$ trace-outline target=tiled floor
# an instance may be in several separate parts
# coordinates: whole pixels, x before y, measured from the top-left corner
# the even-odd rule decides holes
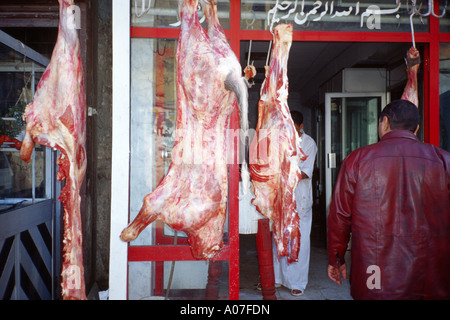
[[[331,281],[327,276],[327,265],[328,259],[326,251],[324,247],[313,242],[311,246],[311,252],[309,278],[308,285],[305,291],[304,295],[295,297],[290,294],[290,290],[284,287],[280,287],[276,289],[276,296],[278,300],[352,300],[350,293],[350,288],[348,280],[344,280],[341,287]],[[240,235],[240,300],[262,300],[262,293],[254,288],[259,282],[259,275],[255,235]]]

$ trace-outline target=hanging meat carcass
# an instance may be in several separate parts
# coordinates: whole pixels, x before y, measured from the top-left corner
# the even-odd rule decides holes
[[[420,65],[420,54],[418,50],[413,46],[408,50],[405,58],[407,69],[407,83],[404,89],[401,99],[408,100],[414,104],[418,107],[419,106],[418,91],[418,83],[417,76]]]
[[[255,136],[250,146],[250,174],[252,181],[251,187],[255,197],[252,202],[260,213],[272,221],[272,230],[278,256],[286,256],[289,262],[297,261],[300,242],[299,219],[296,209],[295,190],[301,177],[299,166],[299,161],[307,158],[300,149],[300,138],[296,132],[287,102],[288,94],[288,85],[287,68],[289,52],[292,42],[293,27],[289,24],[279,24],[274,29],[274,39],[270,63],[266,71],[266,79],[262,85],[258,110],[258,121]]]
[[[57,162],[59,166],[57,177],[60,181],[65,180],[65,185],[61,192],[60,199],[64,208],[64,253],[62,269],[62,297],[66,300],[72,299],[81,300],[86,299],[85,288],[82,243],[82,226],[80,208],[81,199],[80,190],[85,174],[87,163],[85,145],[86,137],[85,114],[85,92],[79,40],[74,24],[73,0],[59,0],[60,10],[59,31],[56,44],[50,62],[39,83],[32,103],[26,107],[24,115],[27,124],[25,137],[20,152],[20,156],[24,161],[29,162],[35,143],[59,150],[61,152]]]
[[[140,212],[127,228],[123,230],[120,237],[124,241],[134,240],[146,226],[159,218],[173,229],[185,232],[188,236],[194,258],[199,259],[213,259],[223,246],[223,232],[226,216],[228,189],[227,154],[230,117],[234,109],[236,98],[243,114],[247,109],[247,89],[241,74],[241,67],[236,57],[214,40],[209,37],[200,25],[197,14],[198,0],[180,1],[181,30],[177,50],[177,112],[175,141],[172,154],[172,162],[167,174],[155,190],[146,196]]]

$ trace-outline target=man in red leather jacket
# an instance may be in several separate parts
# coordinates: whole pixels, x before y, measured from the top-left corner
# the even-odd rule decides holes
[[[337,181],[328,219],[328,252],[329,256],[328,277],[336,283],[341,284],[341,274],[345,280],[347,273],[344,257],[351,234],[351,294],[354,299],[450,299],[450,153],[429,144],[421,143],[416,136],[418,128],[419,114],[415,105],[406,100],[396,100],[389,104],[381,113],[379,123],[380,142],[353,151],[343,162]]]

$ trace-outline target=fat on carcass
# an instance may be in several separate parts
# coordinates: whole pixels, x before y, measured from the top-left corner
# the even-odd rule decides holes
[[[143,229],[155,220],[160,219],[176,231],[183,231],[187,234],[194,259],[213,260],[223,246],[223,233],[226,217],[228,190],[228,138],[231,116],[237,99],[242,113],[247,112],[247,88],[241,76],[241,67],[235,55],[218,42],[210,37],[201,26],[197,14],[198,0],[179,1],[181,28],[177,51],[177,107],[175,141],[172,153],[172,161],[167,174],[153,192],[147,195],[137,216],[122,232],[120,236],[123,241],[130,241],[136,239]]]
[[[420,52],[414,47],[412,47],[407,51],[405,60],[407,69],[407,82],[402,95],[401,99],[408,100],[414,104],[418,107],[419,106],[418,89],[418,83],[417,76],[420,65]]]
[[[60,199],[64,208],[64,227],[62,277],[62,297],[66,300],[86,300],[85,287],[82,242],[82,225],[80,209],[81,198],[80,191],[84,178],[87,164],[85,147],[86,137],[86,129],[85,92],[79,39],[73,22],[74,16],[71,8],[74,4],[73,0],[59,0],[60,7],[59,12],[60,16],[58,38],[51,59],[39,83],[32,103],[27,105],[23,117],[27,124],[20,155],[24,161],[29,162],[35,143],[59,150],[61,154],[56,162],[59,166],[57,177],[59,181],[65,180],[65,184],[61,192]]]
[[[270,64],[266,70],[266,77],[261,89],[258,107],[258,119],[255,136],[250,144],[250,165],[251,187],[255,197],[252,202],[260,213],[271,220],[272,224],[273,237],[275,242],[278,256],[286,256],[289,262],[298,260],[300,242],[299,219],[296,209],[295,190],[301,178],[301,174],[299,166],[300,162],[306,158],[300,147],[300,137],[295,129],[287,102],[288,94],[288,83],[287,68],[289,53],[291,47],[293,27],[291,24],[279,24],[274,29],[274,39],[271,56]]]
[[[235,107],[238,106],[240,110],[240,126],[239,135],[244,147],[244,155],[241,162],[241,179],[244,189],[244,195],[246,195],[249,185],[249,174],[247,161],[248,151],[248,133],[249,129],[248,118],[248,91],[244,86],[244,82],[248,89],[251,87],[247,75],[251,74],[253,77],[256,72],[252,73],[246,72],[245,77],[241,77],[237,70],[233,70],[233,72],[228,74],[225,83],[225,88],[235,93],[236,97],[233,102]],[[229,57],[235,57],[236,60],[235,65],[238,60],[229,44],[224,31],[219,21],[217,11],[217,0],[200,0],[201,5],[208,25],[207,33],[210,40],[210,43],[219,55],[226,59]]]

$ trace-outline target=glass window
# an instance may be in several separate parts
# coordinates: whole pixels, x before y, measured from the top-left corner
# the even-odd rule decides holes
[[[27,57],[27,47],[23,46],[25,55],[13,49],[11,45],[15,40],[2,32],[0,45],[0,169],[0,213],[16,208],[20,205],[26,205],[40,199],[51,198],[52,151],[42,146],[36,145],[31,162],[27,163],[20,159],[19,152],[22,139],[23,140],[26,123],[21,119],[26,105],[32,101],[35,89],[46,67]],[[41,56],[34,51],[33,56]]]
[[[439,91],[440,95],[440,147],[450,152],[450,43],[444,43],[440,45],[440,77],[439,81],[440,85]]]
[[[129,273],[128,298],[131,300],[161,300],[166,298],[170,300],[184,300],[188,299],[201,300],[215,300],[228,298],[228,281],[229,283],[228,261],[217,261],[215,262],[202,260],[200,261],[179,261],[149,262],[129,262]]]
[[[130,221],[134,220],[142,206],[144,197],[156,188],[166,174],[171,163],[171,154],[175,139],[176,113],[176,52],[178,39],[131,38],[131,155],[130,184],[132,189],[130,193]],[[160,221],[156,221],[144,229],[137,239],[131,242],[131,245],[174,245],[174,231],[169,227]],[[187,245],[187,238],[183,232],[177,232],[178,244]]]
[[[176,107],[176,52],[178,39],[131,38],[131,122],[130,207],[130,221],[134,220],[142,205],[144,197],[156,188],[168,171],[171,161],[172,148],[175,141]],[[164,298],[167,294],[170,299],[181,299],[192,298],[201,299],[210,298],[217,299],[219,294],[227,296],[228,292],[228,262],[184,261],[151,261],[147,262],[130,262],[128,277],[129,299],[135,300],[142,299],[146,300]],[[185,232],[176,232],[161,221],[155,221],[144,229],[137,238],[130,243],[131,246],[161,246],[168,245],[189,246]]]
[[[158,186],[168,169],[171,162],[171,151],[175,139],[174,135],[176,116],[176,51],[178,40],[168,39],[132,38],[131,43],[131,159],[130,184],[133,190],[130,194],[130,221],[132,221],[141,208],[144,197]],[[145,229],[136,240],[130,244],[135,245],[153,245],[155,237],[154,230],[156,224],[162,228],[162,224],[154,223]],[[160,234],[165,234],[163,229]]]
[[[449,11],[446,11],[445,15],[443,15],[444,11],[444,6],[446,10],[450,9],[449,8],[449,4],[448,6],[447,1],[442,1],[442,0],[438,2],[440,2],[439,9],[439,15],[442,16],[439,21],[440,23],[440,32],[450,32],[450,16],[448,12]],[[447,6],[446,8],[445,6],[446,4]]]
[[[241,28],[248,30],[267,30],[278,23],[293,23],[294,30],[323,31],[370,31],[393,32],[410,32],[409,7],[402,1],[393,0],[333,1],[311,1],[299,0],[287,1],[265,0],[241,0]],[[421,23],[418,18],[414,18],[414,32],[424,32],[428,30],[426,17]],[[426,12],[427,4],[423,3],[421,10]]]
[[[178,0],[131,0],[131,27],[154,27],[177,28],[180,26],[178,7]],[[222,28],[229,29],[230,24],[229,20],[230,4],[230,0],[220,0],[217,5],[218,15]],[[199,4],[199,12],[198,17],[203,26],[206,27],[205,19]]]

